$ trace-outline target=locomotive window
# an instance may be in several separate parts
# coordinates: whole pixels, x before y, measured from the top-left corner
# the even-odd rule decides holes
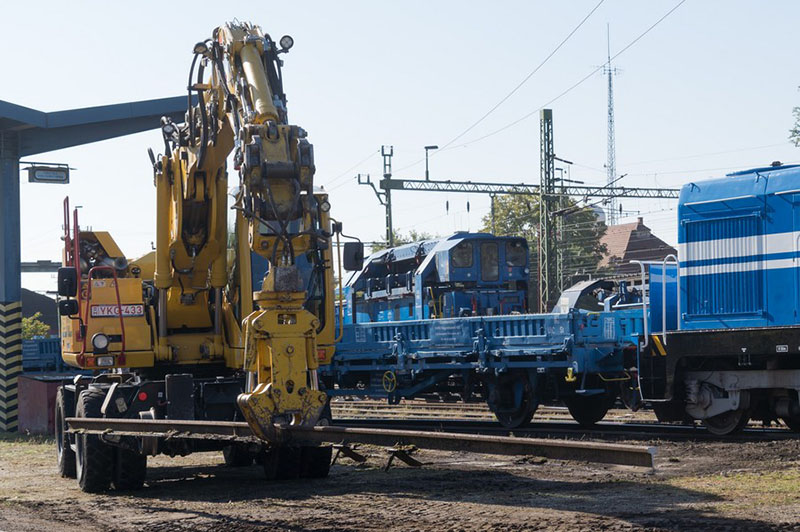
[[[499,277],[498,246],[496,242],[489,242],[487,243],[482,243],[480,248],[481,254],[481,279],[484,281],[497,281]]]
[[[527,250],[521,241],[512,241],[506,243],[506,262],[508,266],[517,267],[525,266],[527,258]]]
[[[473,263],[473,247],[471,242],[462,242],[453,248],[451,254],[452,266],[462,268],[472,267]]]

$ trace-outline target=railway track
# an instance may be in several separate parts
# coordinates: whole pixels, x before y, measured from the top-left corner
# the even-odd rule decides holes
[[[652,412],[642,411],[634,413],[624,410],[611,410],[604,421],[591,428],[582,427],[572,419],[565,407],[549,406],[539,407],[532,423],[526,427],[510,430],[500,426],[486,406],[481,404],[431,403],[417,400],[404,402],[399,405],[390,405],[384,402],[367,400],[347,401],[332,401],[334,423],[355,427],[385,428],[389,429],[441,431],[491,435],[510,434],[527,437],[580,439],[689,441],[693,440],[714,441],[762,441],[792,439],[800,437],[797,433],[782,427],[763,427],[752,424],[738,434],[722,437],[711,434],[700,425],[687,425],[659,423]]]

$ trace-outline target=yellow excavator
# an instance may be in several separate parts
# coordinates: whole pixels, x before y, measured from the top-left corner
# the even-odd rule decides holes
[[[65,199],[63,267],[57,273],[63,359],[86,373],[59,387],[55,406],[58,461],[61,476],[76,477],[83,491],[141,488],[145,477],[147,456],[222,449],[227,464],[234,466],[261,461],[269,478],[316,477],[328,475],[331,447],[280,444],[275,426],[310,426],[329,423],[330,409],[315,370],[332,358],[337,332],[334,314],[333,236],[341,234],[341,225],[329,218],[330,204],[324,191],[314,188],[314,153],[305,130],[288,122],[280,58],[294,46],[289,35],[276,41],[253,24],[234,22],[215,29],[210,39],[195,44],[189,76],[185,124],[162,119],[164,154],[149,153],[153,165],[157,212],[155,251],[130,261],[106,232],[80,229],[77,214]],[[185,421],[247,422],[255,439],[232,442],[123,433],[103,434],[70,431],[66,419],[75,417],[107,420],[167,420],[175,427]],[[348,242],[340,262],[358,269],[364,253],[360,243]],[[235,220],[232,232],[228,228],[228,214],[232,208]],[[229,178],[229,156],[239,180]],[[228,202],[230,181],[233,199]]]

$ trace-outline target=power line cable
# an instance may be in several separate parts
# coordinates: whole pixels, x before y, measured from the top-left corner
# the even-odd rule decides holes
[[[530,79],[552,58],[598,9],[603,4],[605,0],[600,0],[589,12],[551,52],[520,82],[496,104],[491,108],[476,121],[456,136],[442,146],[438,151],[446,150],[449,146],[473,129],[495,111],[523,86]],[[397,169],[397,171],[402,171],[420,163],[425,160],[423,158]],[[434,152],[431,156],[435,156],[438,152]]]
[[[369,155],[353,165],[330,180],[327,184],[328,188],[332,185],[337,181],[348,174],[356,168],[367,161],[380,152],[380,150],[373,150]],[[328,191],[335,190],[335,188],[332,188]]]
[[[532,77],[543,67],[584,24],[606,0],[600,0],[579,23],[530,73],[496,104],[471,125],[444,145],[442,149],[446,148],[471,130],[479,124],[510,98],[514,94]]]
[[[527,119],[558,100],[585,82],[606,66],[604,64],[594,69],[587,75],[547,102],[536,109],[524,115],[518,119],[490,133],[458,145],[447,148],[448,150],[458,147],[464,147],[495,135]],[[682,0],[672,8],[642,33],[613,56],[611,58],[611,62],[618,57],[634,45],[682,5],[687,1]]]
[[[733,153],[737,153],[743,151],[748,151],[792,145],[789,141],[785,141],[780,143],[735,149],[692,155],[682,156],[672,158],[626,163],[622,166],[629,166],[667,162],[710,156],[720,155]]]

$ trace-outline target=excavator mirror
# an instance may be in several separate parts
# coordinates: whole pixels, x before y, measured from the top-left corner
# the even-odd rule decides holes
[[[344,269],[348,271],[355,271],[363,269],[364,251],[364,247],[362,242],[346,242],[344,244],[342,261]]]
[[[66,299],[58,302],[59,315],[64,316],[73,316],[79,313],[79,302],[75,299]]]
[[[77,272],[75,267],[68,266],[66,267],[59,267],[57,275],[57,285],[58,295],[64,297],[75,297],[77,293]]]

